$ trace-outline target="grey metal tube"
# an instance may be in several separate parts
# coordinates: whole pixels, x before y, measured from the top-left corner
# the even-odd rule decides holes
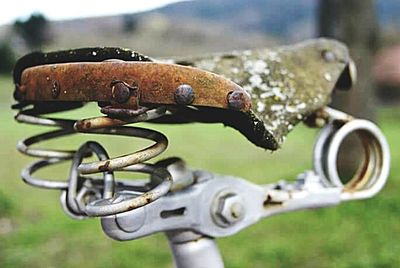
[[[202,237],[195,240],[185,242],[181,243],[175,243],[170,240],[169,242],[173,255],[176,268],[223,268],[224,266],[222,258],[214,239],[206,237]]]

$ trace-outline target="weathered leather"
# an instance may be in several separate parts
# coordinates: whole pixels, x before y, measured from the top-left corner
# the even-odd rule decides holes
[[[318,109],[328,104],[331,99],[331,94],[335,87],[347,88],[351,86],[347,80],[350,75],[348,68],[351,61],[347,47],[338,41],[320,38],[306,41],[298,44],[268,49],[263,49],[240,51],[227,54],[215,54],[202,57],[176,60],[175,63],[192,66],[219,74],[231,80],[242,87],[251,95],[252,105],[251,111],[244,113],[237,113],[202,109],[198,112],[186,109],[179,111],[168,120],[162,119],[171,122],[190,121],[191,116],[193,121],[214,122],[222,122],[237,129],[256,145],[271,150],[276,150],[283,142],[286,136],[294,126]]]

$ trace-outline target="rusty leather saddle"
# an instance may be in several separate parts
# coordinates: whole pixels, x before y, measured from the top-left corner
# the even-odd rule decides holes
[[[346,47],[337,41],[325,39],[314,39],[290,46],[266,49],[240,51],[227,54],[214,54],[201,57],[175,60],[155,60],[130,50],[118,48],[87,48],[46,53],[35,52],[27,55],[18,60],[14,70],[14,82],[16,86],[14,97],[18,102],[13,108],[23,109],[29,105],[33,105],[32,113],[42,114],[72,109],[83,106],[86,102],[98,102],[104,113],[111,117],[127,117],[136,115],[145,109],[166,106],[169,113],[150,122],[157,123],[184,123],[195,122],[222,123],[238,130],[256,145],[266,149],[275,150],[282,144],[287,133],[298,123],[329,103],[331,94],[334,89],[347,89],[351,87],[353,76],[351,60]]]

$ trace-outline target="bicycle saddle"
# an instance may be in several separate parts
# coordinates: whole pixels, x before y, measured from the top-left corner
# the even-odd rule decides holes
[[[110,117],[125,118],[137,115],[150,108],[166,106],[169,113],[150,121],[156,123],[180,123],[199,122],[222,123],[238,130],[256,145],[266,149],[275,150],[279,148],[288,132],[299,122],[329,103],[331,93],[335,88],[344,89],[350,88],[354,78],[353,66],[346,47],[337,41],[324,39],[314,39],[291,46],[285,46],[272,49],[249,50],[227,54],[216,54],[199,58],[180,59],[173,61],[157,61],[135,52],[119,48],[87,48],[47,53],[36,52],[27,55],[18,60],[14,70],[14,82],[16,86],[14,97],[18,102],[13,108],[22,109],[29,105],[33,105],[32,113],[40,114],[77,108],[90,101],[97,101],[104,112]]]

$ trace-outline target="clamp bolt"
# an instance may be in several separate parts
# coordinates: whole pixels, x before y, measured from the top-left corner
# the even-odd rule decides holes
[[[218,196],[216,206],[213,212],[213,218],[218,225],[222,227],[227,227],[239,221],[244,217],[245,213],[245,209],[243,205],[243,200],[240,196],[233,193],[226,193]]]

